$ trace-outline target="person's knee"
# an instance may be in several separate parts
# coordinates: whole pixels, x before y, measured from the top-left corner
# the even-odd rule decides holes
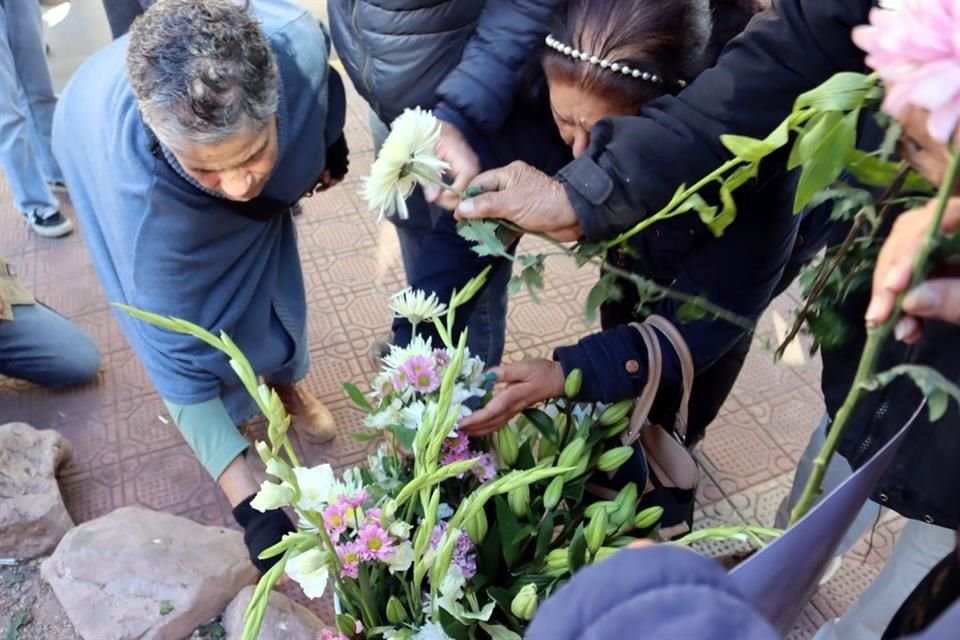
[[[89,338],[84,335],[73,344],[70,350],[62,355],[62,361],[50,375],[48,387],[67,387],[85,384],[94,380],[98,377],[101,364],[101,355],[97,347]]]

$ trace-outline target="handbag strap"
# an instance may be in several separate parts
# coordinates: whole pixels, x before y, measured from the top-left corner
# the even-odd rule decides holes
[[[644,343],[648,358],[647,381],[636,402],[629,427],[622,436],[623,445],[630,446],[639,438],[641,431],[646,423],[660,387],[663,365],[663,355],[657,334],[658,330],[673,347],[680,361],[682,380],[682,394],[674,428],[681,441],[685,440],[689,410],[689,405],[695,370],[691,353],[683,337],[671,322],[659,315],[651,315],[642,323],[630,323],[639,334]]]
[[[680,363],[682,379],[682,394],[676,422],[674,428],[681,441],[685,443],[689,413],[689,406],[695,374],[695,368],[692,355],[682,335],[673,323],[662,316],[654,314],[646,318],[646,323],[654,327],[668,339],[678,357]]]

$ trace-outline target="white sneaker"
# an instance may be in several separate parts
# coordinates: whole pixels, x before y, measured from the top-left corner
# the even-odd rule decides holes
[[[55,213],[45,218],[41,218],[35,213],[24,215],[30,225],[37,234],[43,237],[52,238],[56,238],[64,236],[72,232],[73,228],[73,223],[58,210]]]

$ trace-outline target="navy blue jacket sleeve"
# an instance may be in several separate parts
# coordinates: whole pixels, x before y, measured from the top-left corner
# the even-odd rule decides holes
[[[515,94],[523,68],[547,34],[549,20],[561,0],[488,0],[475,31],[464,49],[460,63],[444,80],[438,88],[437,116],[473,133],[490,134],[498,130],[512,109]]]
[[[769,134],[788,114],[796,97],[841,71],[862,71],[865,55],[851,42],[851,28],[866,21],[872,0],[777,0],[774,8],[755,17],[746,30],[726,47],[716,66],[700,74],[683,93],[654,100],[639,116],[607,118],[593,128],[590,150],[558,173],[589,241],[605,239],[633,225],[665,205],[679,184],[692,184],[731,157],[720,142],[720,134],[729,133],[759,137]]]
[[[693,296],[702,296],[715,305],[754,322],[760,317],[779,283],[795,242],[801,218],[790,214],[791,191],[785,186],[791,179],[785,176],[741,198],[739,216],[722,237],[692,244],[678,276],[669,288]],[[628,324],[587,336],[574,345],[555,349],[554,358],[560,362],[566,374],[579,367],[583,373],[583,385],[578,400],[612,402],[638,396],[647,380],[647,353],[639,334]],[[696,372],[702,371],[727,352],[744,335],[745,329],[726,321],[709,317],[684,323],[679,318],[680,301],[664,298],[652,310],[671,321],[679,330],[691,351]],[[682,379],[679,360],[670,344],[660,335],[661,350],[664,355],[660,391],[679,391]]]

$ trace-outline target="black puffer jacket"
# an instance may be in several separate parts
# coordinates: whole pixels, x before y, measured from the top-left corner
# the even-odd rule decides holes
[[[406,108],[417,106],[436,107],[437,115],[470,132],[491,133],[497,130],[509,114],[521,69],[538,41],[546,35],[548,19],[561,0],[330,0],[329,15],[332,38],[347,73],[359,91],[382,120],[389,123]]]

